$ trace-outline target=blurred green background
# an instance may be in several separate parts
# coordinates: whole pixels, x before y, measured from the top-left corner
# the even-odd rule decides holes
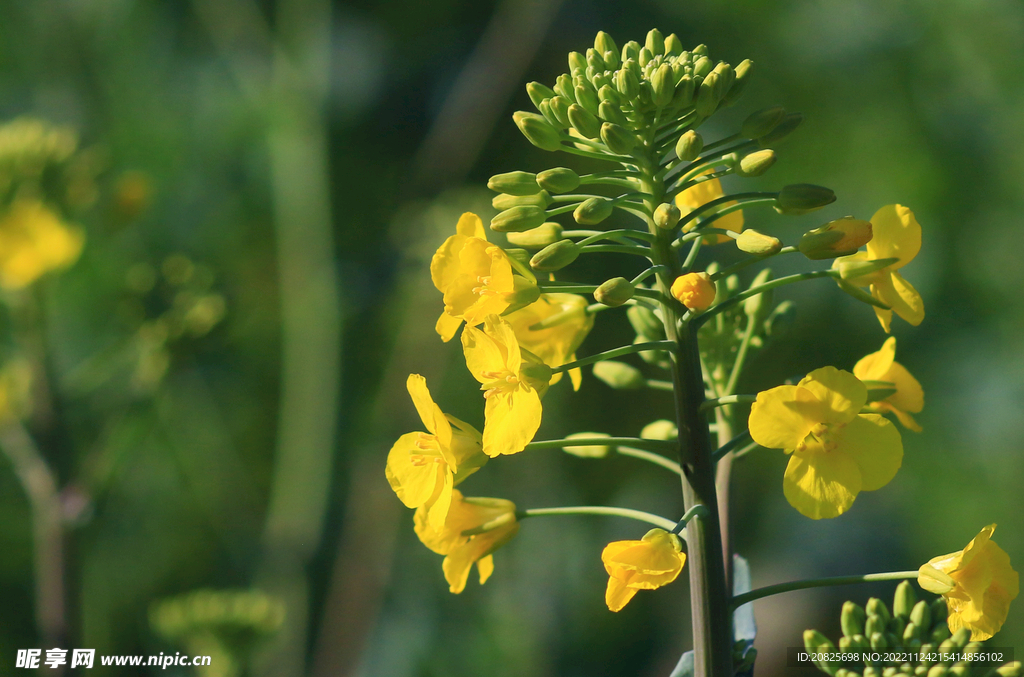
[[[25,423],[57,479],[65,526],[67,622],[63,648],[95,648],[101,654],[158,654],[205,646],[203,628],[177,635],[150,622],[155,603],[197,590],[259,589],[287,606],[281,630],[257,644],[250,674],[382,677],[666,676],[689,643],[686,581],[639,596],[618,615],[606,610],[600,550],[610,540],[639,537],[645,529],[615,518],[532,519],[497,556],[493,579],[450,596],[437,557],[415,540],[411,517],[388,488],[382,468],[393,439],[420,426],[403,387],[408,373],[422,373],[444,410],[482,426],[480,398],[456,344],[441,344],[432,327],[442,304],[426,273],[430,256],[466,209],[491,217],[486,178],[499,172],[578,164],[531,147],[511,124],[511,112],[530,107],[523,84],[550,81],[604,29],[621,44],[655,26],[732,63],[753,58],[756,73],[741,102],[701,130],[709,140],[728,135],[750,110],[776,104],[804,113],[807,122],[780,149],[780,163],[755,184],[766,189],[800,181],[827,185],[840,199],[822,212],[791,219],[752,209],[746,222],[791,241],[808,228],[849,213],[864,219],[893,201],[912,207],[924,229],[924,247],[905,273],[925,298],[927,317],[918,329],[896,319],[897,357],[925,386],[924,433],[904,433],[904,467],[889,487],[860,496],[849,514],[819,523],[800,517],[782,497],[783,454],[749,455],[733,468],[736,548],[751,562],[755,587],[801,577],[916,568],[930,557],[961,549],[985,524],[999,523],[995,538],[1019,569],[1024,563],[1024,422],[1024,294],[1020,216],[1024,208],[1024,6],[1016,0],[769,0],[622,3],[605,0],[409,1],[243,0],[40,0],[0,3],[0,117],[32,116],[74,128],[97,165],[97,201],[74,219],[88,232],[78,264],[35,285],[52,411]],[[625,458],[598,462],[542,451],[494,461],[462,488],[469,494],[509,498],[522,508],[602,502],[677,516],[681,502],[675,477]],[[754,392],[828,363],[847,369],[885,340],[871,310],[822,281],[775,294],[799,304],[792,332],[757,355],[740,391]],[[31,510],[10,464],[0,470],[0,674],[13,674],[16,649],[44,646],[34,618]],[[893,584],[790,593],[758,602],[758,675],[786,675],[785,653],[809,626],[837,636],[840,602],[892,595]],[[671,410],[663,392],[623,397],[586,373],[580,394],[559,385],[546,398],[542,439],[587,429],[628,436]],[[207,329],[147,343],[147,323],[204,294],[224,304]],[[602,313],[583,355],[632,340],[624,316]],[[994,645],[1024,648],[1020,599]],[[219,647],[249,656],[223,635],[252,633],[259,622],[241,617],[219,625]],[[5,360],[20,350],[17,312],[4,310]],[[580,279],[601,281],[597,267],[579,265]],[[131,668],[96,668],[98,674],[148,674]],[[776,271],[793,272],[807,263],[782,261]]]

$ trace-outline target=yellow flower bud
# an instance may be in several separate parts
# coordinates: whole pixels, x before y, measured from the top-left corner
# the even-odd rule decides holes
[[[694,130],[690,130],[680,136],[675,147],[676,153],[680,160],[688,162],[697,158],[703,149],[703,140],[700,134]]]
[[[660,228],[666,230],[673,230],[678,223],[681,217],[681,212],[679,208],[673,204],[669,203],[662,203],[656,209],[654,215],[654,222]]]
[[[537,176],[532,173],[521,171],[514,171],[493,176],[489,179],[487,184],[488,188],[496,192],[517,196],[528,196],[538,194],[541,188],[536,181]]]
[[[663,440],[670,440],[678,438],[678,431],[675,423],[669,420],[663,419],[649,423],[641,431],[640,436],[642,439]]]
[[[872,239],[872,226],[870,222],[849,217],[845,217],[830,222],[803,235],[798,246],[799,250],[810,259],[818,260],[850,255]]]
[[[764,149],[750,154],[744,157],[739,163],[736,169],[738,175],[745,177],[756,177],[762,175],[775,163],[777,158],[775,152],[770,149]]]
[[[781,250],[782,246],[781,241],[777,238],[763,234],[751,229],[747,229],[740,234],[736,239],[737,248],[745,252],[758,255],[774,254]]]
[[[516,206],[525,206],[530,205],[539,207],[543,209],[548,207],[552,201],[550,195],[547,191],[539,191],[534,194],[524,195],[515,195],[506,193],[502,193],[492,198],[492,205],[495,209],[502,210],[506,210]]]
[[[673,283],[671,289],[672,296],[689,309],[701,311],[711,306],[715,299],[716,291],[715,285],[708,274],[704,272],[690,273],[677,277]]]

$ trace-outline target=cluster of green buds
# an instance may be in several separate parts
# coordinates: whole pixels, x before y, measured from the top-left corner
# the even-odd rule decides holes
[[[1020,663],[1008,663],[994,668],[985,661],[969,659],[983,651],[983,643],[970,641],[971,631],[964,627],[951,634],[947,621],[948,606],[945,598],[939,597],[931,601],[918,600],[911,584],[905,580],[896,589],[891,613],[882,600],[872,597],[864,608],[850,600],[844,603],[841,615],[842,636],[838,648],[818,630],[804,631],[804,643],[808,654],[848,654],[859,657],[856,661],[820,661],[814,663],[820,670],[834,677],[968,677],[972,676],[1019,677],[1022,673]],[[867,663],[862,660],[865,651],[884,659]],[[957,656],[963,660],[929,660],[941,656]],[[902,659],[916,655],[919,660],[913,662]]]

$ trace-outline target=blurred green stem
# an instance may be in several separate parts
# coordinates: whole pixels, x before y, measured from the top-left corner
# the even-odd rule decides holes
[[[516,516],[520,520],[528,517],[557,515],[580,514],[590,514],[618,516],[645,522],[670,531],[675,528],[676,523],[665,518],[638,510],[605,506],[575,506],[571,507],[563,507],[536,509],[530,509],[522,511],[517,511]]]
[[[919,574],[918,570],[849,576],[834,577],[796,581],[759,588],[732,598],[729,606],[734,609],[753,601],[765,597],[786,592],[817,587],[835,586],[871,582],[911,579],[916,579]]]

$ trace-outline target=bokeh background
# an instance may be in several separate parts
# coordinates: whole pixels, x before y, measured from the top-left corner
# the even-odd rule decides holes
[[[30,116],[76,130],[96,192],[73,218],[87,233],[80,261],[32,286],[35,360],[46,380],[48,408],[24,423],[55,477],[64,524],[67,607],[63,644],[115,655],[220,651],[213,674],[228,674],[252,656],[247,674],[381,677],[666,676],[689,643],[686,581],[638,597],[618,615],[605,609],[600,549],[610,540],[639,537],[644,528],[613,518],[534,519],[498,554],[492,581],[450,596],[436,555],[416,542],[410,517],[383,479],[386,454],[394,438],[419,426],[403,386],[408,372],[423,373],[442,408],[481,426],[480,398],[456,344],[443,345],[432,330],[441,303],[426,274],[430,256],[464,210],[493,215],[484,183],[492,173],[570,164],[528,145],[511,122],[512,111],[530,107],[523,84],[563,73],[568,50],[584,50],[602,29],[622,44],[655,26],[732,63],[753,58],[756,74],[740,103],[707,125],[705,139],[726,135],[751,110],[780,103],[807,116],[759,187],[807,181],[830,186],[840,199],[822,212],[794,219],[751,210],[746,222],[790,240],[826,220],[898,202],[912,207],[924,229],[924,248],[905,273],[926,299],[927,319],[918,329],[896,320],[897,357],[925,386],[924,433],[905,433],[905,466],[888,487],[860,496],[849,514],[822,523],[803,519],[781,496],[784,456],[774,451],[747,456],[734,467],[735,545],[751,562],[755,587],[801,577],[915,568],[933,556],[960,549],[989,522],[1018,569],[1024,564],[1024,418],[1024,272],[1020,217],[1024,210],[1024,5],[1014,0],[747,0],[728,3],[588,0],[195,0],[40,0],[0,3],[0,117]],[[475,495],[508,497],[523,508],[603,502],[676,516],[681,504],[675,477],[625,458],[600,461],[541,451],[493,461],[463,488]],[[781,292],[799,306],[791,332],[756,355],[740,391],[753,392],[828,363],[847,369],[885,340],[871,310],[822,281]],[[46,646],[35,619],[32,510],[11,464],[0,468],[0,674],[13,674],[16,649]],[[758,675],[786,675],[785,652],[811,626],[837,636],[840,602],[892,595],[892,584],[790,593],[758,603]],[[671,411],[664,393],[622,396],[587,374],[580,394],[558,386],[546,397],[542,439],[587,429],[628,436]],[[7,298],[0,331],[8,363],[24,357],[23,295]],[[624,316],[606,312],[581,354],[632,340]],[[1024,650],[1020,599],[995,644]],[[204,605],[214,625],[172,611]],[[197,590],[235,591],[221,597],[182,598]],[[600,281],[602,272],[582,265],[579,276]],[[150,674],[135,668],[109,668],[109,674]],[[780,274],[807,265],[780,261]]]

